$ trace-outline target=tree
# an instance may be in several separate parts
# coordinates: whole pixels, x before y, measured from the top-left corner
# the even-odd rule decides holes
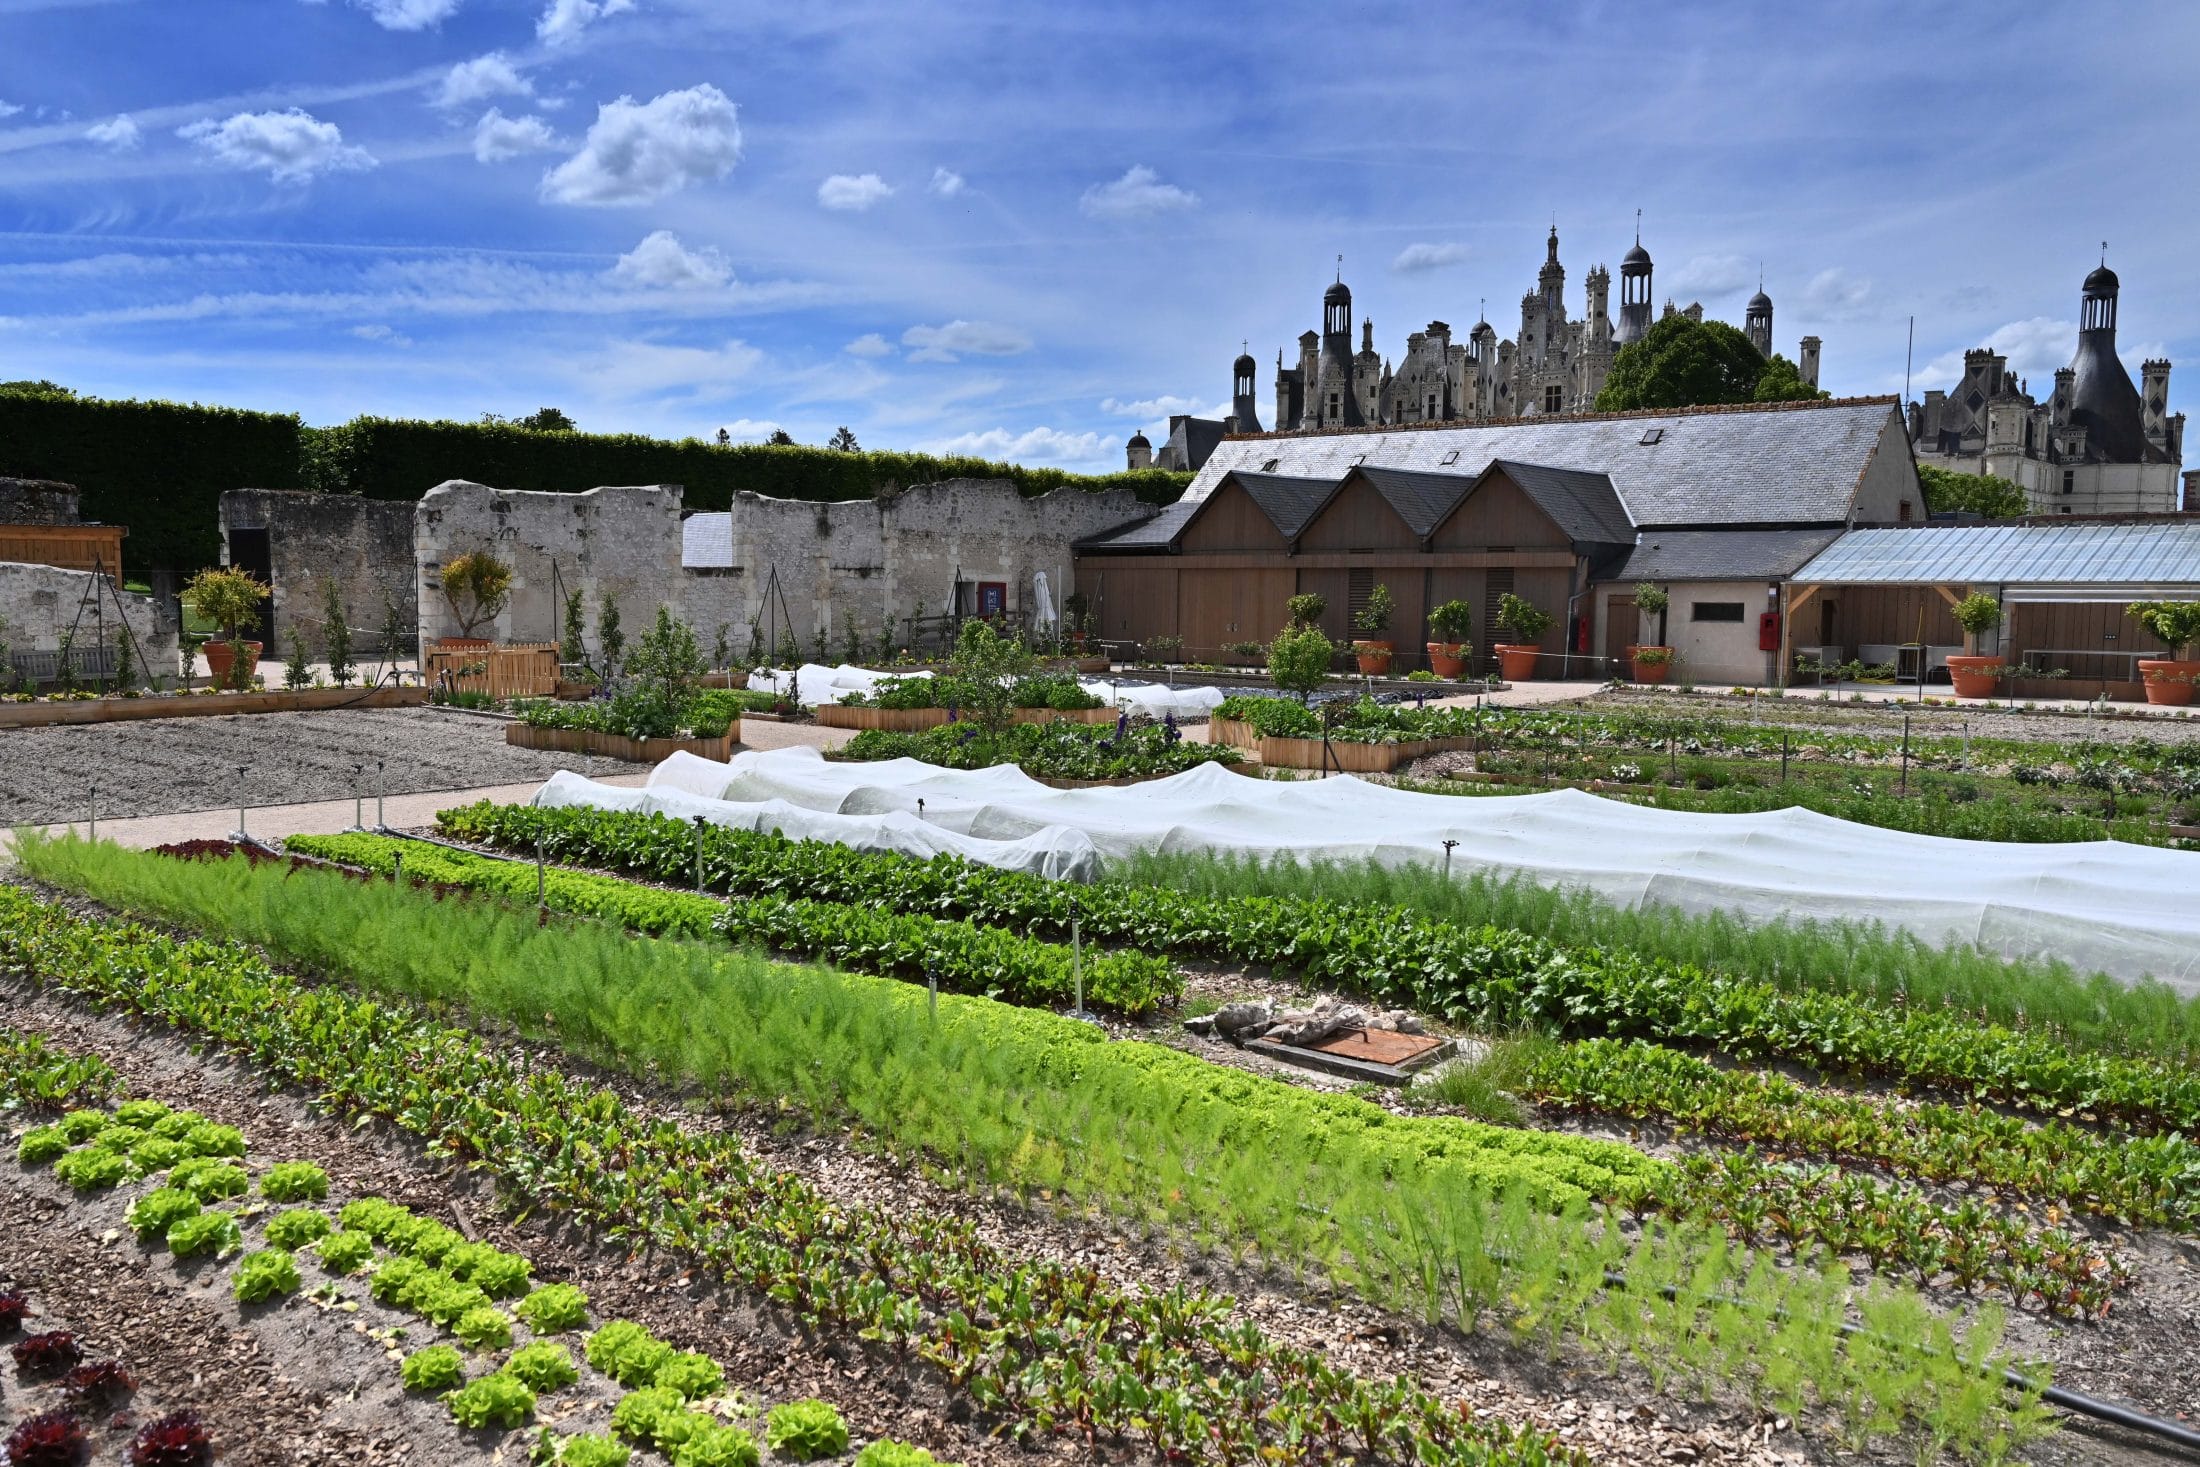
[[[1720,321],[1695,321],[1678,312],[1654,323],[1642,340],[1621,348],[1595,404],[1597,411],[1618,411],[1751,402],[1766,371],[1766,361],[1742,332]]]
[[[669,732],[677,727],[692,701],[706,668],[692,627],[660,605],[653,625],[640,639],[626,669],[631,686],[624,699],[630,720],[638,727]]]
[[[1935,513],[1969,511],[1990,518],[2018,517],[2028,513],[2029,507],[2024,491],[2013,482],[1999,476],[1966,474],[1921,464],[1917,470],[1928,511]]]
[[[963,709],[989,734],[999,735],[1012,719],[1011,683],[1030,669],[1031,655],[1019,638],[1000,638],[989,623],[975,619],[962,623],[948,671],[959,683]]]
[[[440,585],[447,602],[460,627],[459,638],[474,639],[477,629],[495,620],[509,601],[513,580],[513,569],[487,549],[463,553],[445,564],[440,571]]]
[[[323,632],[326,656],[331,678],[339,688],[348,686],[356,671],[351,649],[351,634],[339,588],[334,577],[324,579],[324,601]]]
[[[1328,673],[1334,656],[1335,646],[1316,626],[1293,624],[1280,631],[1268,646],[1267,665],[1271,680],[1279,690],[1299,693],[1303,703],[1311,692],[1320,686]]]
[[[842,426],[837,428],[827,445],[830,449],[843,452],[860,452],[856,437],[848,427]]]
[[[769,446],[796,446],[796,441],[789,432],[783,429],[774,428],[766,441]],[[851,434],[848,442],[852,446],[854,441]],[[843,434],[848,430],[842,429]]]
[[[29,380],[0,381],[0,395],[55,398],[73,398],[77,396],[74,390],[44,379]]]
[[[1776,352],[1767,362],[1754,391],[1752,400],[1758,403],[1823,400],[1829,398],[1831,394],[1804,381],[1796,365]]]
[[[577,432],[577,425],[566,413],[555,407],[543,407],[527,417],[516,419],[513,426],[532,431],[545,432]]]

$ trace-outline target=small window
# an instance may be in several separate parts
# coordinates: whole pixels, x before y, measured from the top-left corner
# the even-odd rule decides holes
[[[1263,463],[1261,472],[1268,473],[1272,473],[1277,471],[1280,460],[1276,458],[1271,458]]]
[[[1745,607],[1743,602],[1698,602],[1691,605],[1691,622],[1712,622],[1739,623],[1744,620]]]
[[[1662,439],[1664,429],[1657,427],[1645,429],[1639,441],[1641,445],[1646,446],[1657,445]]]
[[[1910,500],[1904,499],[1898,503],[1898,522],[1909,523],[1913,517],[1912,504]]]
[[[2074,485],[2075,475],[2074,470],[2066,469],[2062,473],[2061,492],[2065,495],[2074,494]]]
[[[1340,399],[1338,394],[1332,392],[1329,396],[1328,414],[1333,418],[1339,416],[1340,410]]]
[[[1550,413],[1557,413],[1561,411],[1563,406],[1563,389],[1555,385],[1545,388],[1545,412]]]
[[[1460,450],[1455,448],[1446,452],[1440,462],[1441,466],[1450,466],[1456,464],[1460,456]]]

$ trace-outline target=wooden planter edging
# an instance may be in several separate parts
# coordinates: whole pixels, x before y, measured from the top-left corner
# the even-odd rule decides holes
[[[1117,722],[1118,710],[1104,706],[1099,708],[1074,710],[1059,710],[1040,708],[1012,710],[1012,721],[1019,724],[1028,723],[1040,724],[1063,722],[1097,725]]]
[[[1350,773],[1387,773],[1426,755],[1468,748],[1471,740],[1451,737],[1402,741],[1378,744],[1332,740],[1326,745],[1330,755],[1325,759],[1323,741],[1318,738],[1261,737],[1256,745],[1262,764],[1278,768],[1337,769]]]
[[[591,754],[635,762],[659,763],[675,752],[685,752],[721,762],[728,761],[739,743],[739,720],[735,721],[724,735],[714,738],[636,738],[594,730],[542,728],[516,721],[506,726],[505,741],[514,746],[563,752]]]
[[[821,703],[815,710],[817,723],[824,727],[897,732],[918,732],[945,725],[949,720],[948,709],[942,708],[888,709]]]
[[[115,696],[50,703],[0,704],[0,728],[18,728],[205,716],[421,706],[426,702],[426,690],[418,686],[367,690],[355,688],[330,688],[287,691],[147,696],[133,699]]]

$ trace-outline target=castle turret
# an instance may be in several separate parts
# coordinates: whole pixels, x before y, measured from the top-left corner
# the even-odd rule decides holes
[[[1587,343],[1591,350],[1609,349],[1614,331],[1609,315],[1609,291],[1610,275],[1604,266],[1598,265],[1590,270],[1585,278]]]
[[[1815,389],[1819,384],[1821,348],[1822,344],[1820,338],[1814,335],[1802,337],[1799,346],[1798,370],[1802,381]]]
[[[1140,431],[1136,431],[1127,443],[1127,467],[1131,472],[1151,469],[1153,456],[1150,440]]]
[[[1548,318],[1555,321],[1563,317],[1563,303],[1564,269],[1558,258],[1558,238],[1554,223],[1549,234],[1547,244],[1547,258],[1538,275],[1538,293],[1541,305]]]
[[[2115,337],[2119,281],[2104,262],[2086,277],[2082,287],[2081,326],[2077,351],[2070,365],[2074,378],[2069,420],[2086,430],[2086,455],[2091,462],[2138,463],[2147,461],[2147,443],[2139,394],[2115,351]]]
[[[1641,244],[1638,232],[1635,243],[1623,258],[1621,270],[1621,311],[1617,339],[1621,346],[1641,340],[1651,325],[1653,268],[1651,257]]]
[[[1745,309],[1745,334],[1761,355],[1768,359],[1773,355],[1773,306],[1760,281],[1759,289],[1749,300]]]
[[[1248,353],[1241,353],[1233,365],[1233,406],[1234,432],[1255,433],[1262,431],[1255,400],[1257,363]]]
[[[2165,441],[2169,421],[2167,409],[2171,363],[2165,359],[2147,359],[2142,366],[2142,420],[2145,433],[2149,440],[2159,444]]]
[[[1351,339],[1352,318],[1351,293],[1339,278],[1325,292],[1320,366],[1314,399],[1309,405],[1309,413],[1322,427],[1361,426],[1364,420],[1354,387]]]

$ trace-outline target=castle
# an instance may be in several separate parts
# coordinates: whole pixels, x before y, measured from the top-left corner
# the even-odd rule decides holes
[[[1277,358],[1274,410],[1276,431],[1486,420],[1591,411],[1620,347],[1644,337],[1652,321],[1653,261],[1638,238],[1622,260],[1620,314],[1616,328],[1609,313],[1611,274],[1601,263],[1587,272],[1584,316],[1569,319],[1557,230],[1552,226],[1535,288],[1523,295],[1518,338],[1502,341],[1485,318],[1459,342],[1441,319],[1408,336],[1404,358],[1394,367],[1375,350],[1372,321],[1362,321],[1358,350],[1352,347],[1352,295],[1340,278],[1324,292],[1321,329],[1300,336],[1295,366]],[[1255,399],[1256,361],[1242,354],[1233,366],[1233,414],[1223,421],[1172,416],[1169,437],[1158,455],[1142,432],[1131,437],[1126,455],[1129,467],[1196,471],[1225,433],[1262,431]],[[1744,332],[1766,358],[1772,355],[1773,303],[1760,287],[1747,305]],[[1804,381],[1817,385],[1821,342],[1813,335],[1801,340],[1797,366]],[[1702,320],[1701,304],[1678,308],[1668,299],[1663,312]]]
[[[2142,386],[2135,387],[2114,346],[2120,281],[2104,262],[2083,280],[2077,350],[2069,365],[2058,370],[2048,402],[2038,403],[2008,368],[2007,357],[1984,348],[1966,351],[1964,374],[1952,392],[1934,389],[1909,408],[1909,433],[1918,463],[1962,473],[1996,475],[2018,484],[2035,514],[2163,513],[2184,508],[2180,472],[2184,415],[2167,413],[2170,361],[2150,358],[2141,365]]]

